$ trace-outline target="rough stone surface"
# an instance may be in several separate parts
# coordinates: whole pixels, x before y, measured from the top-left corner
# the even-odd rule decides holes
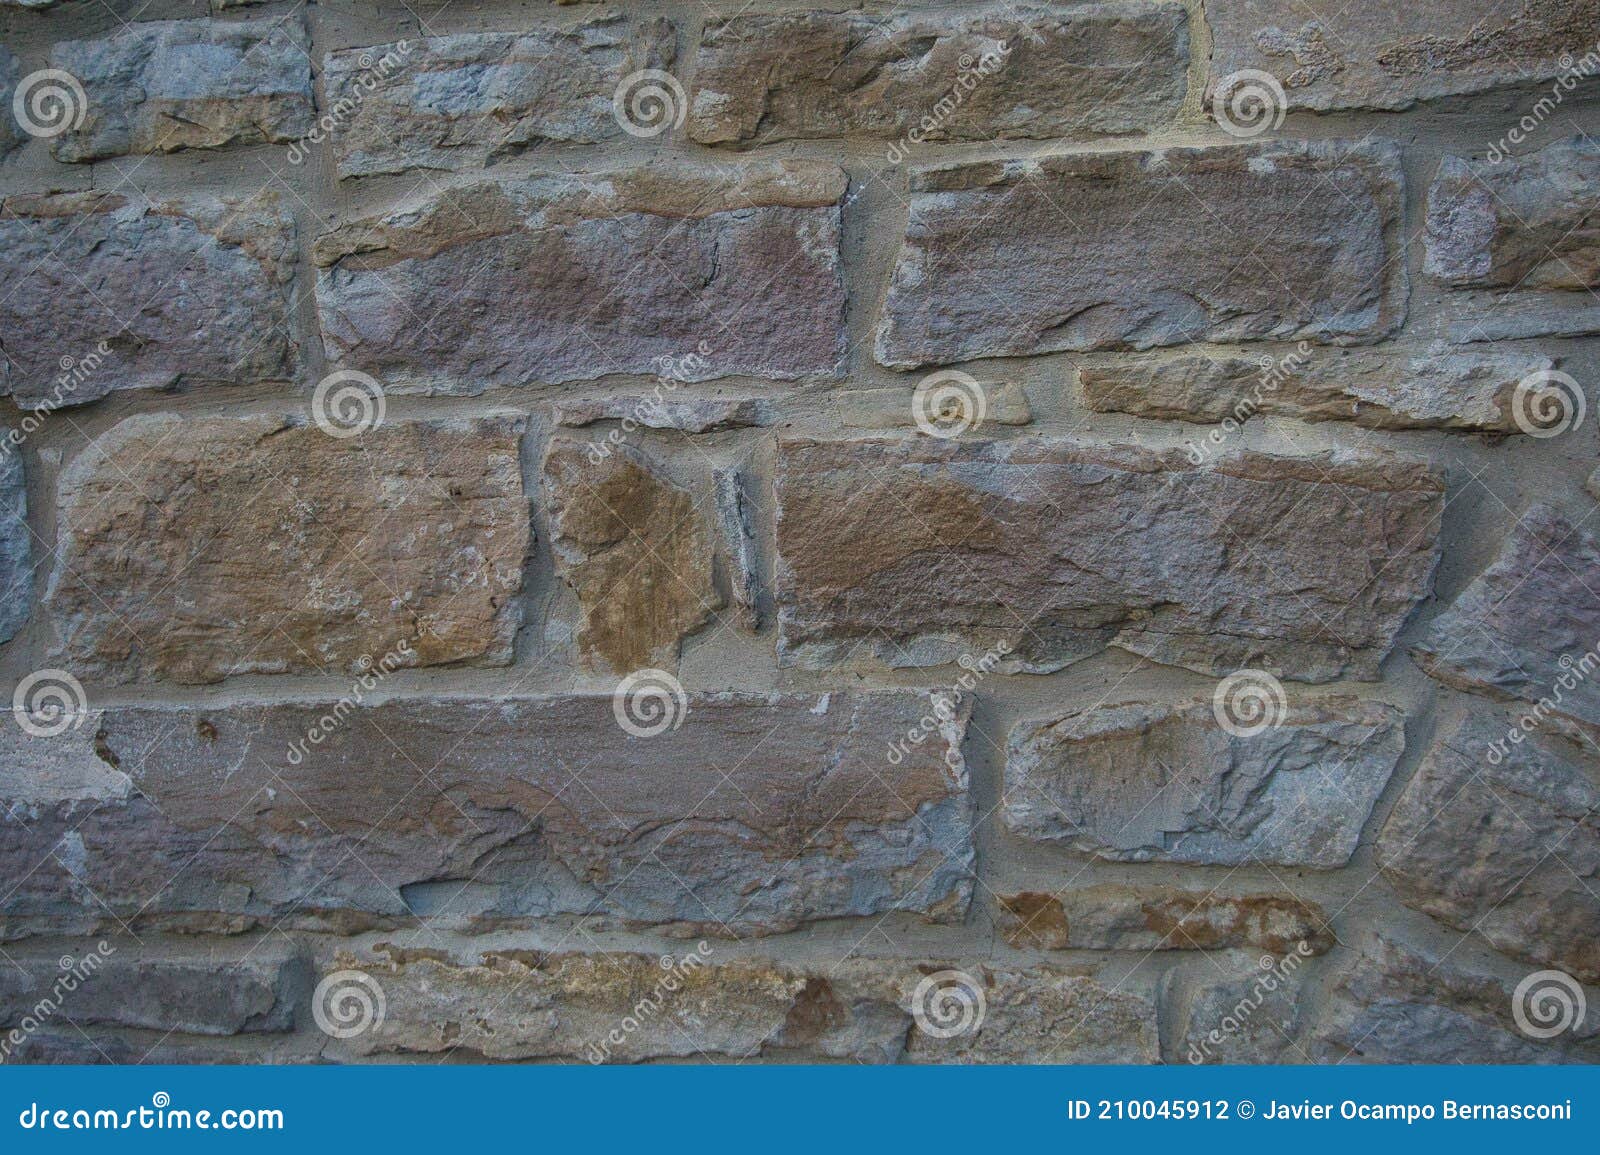
[[[575,440],[554,439],[545,460],[543,479],[557,571],[576,594],[580,613],[577,640],[585,660],[620,674],[676,661],[679,641],[711,620],[723,602],[715,585],[711,529],[693,494],[673,482],[647,454],[624,444],[612,447],[596,462],[596,451]]]
[[[555,408],[554,419],[560,426],[580,427],[603,421],[620,421],[654,429],[663,429],[696,434],[767,425],[773,421],[773,407],[769,401],[759,398],[677,398],[656,395],[622,394],[599,398],[586,398],[559,402]]]
[[[1406,355],[1349,350],[1312,349],[1256,358],[1225,352],[1172,356],[1150,355],[1080,368],[1079,377],[1087,407],[1096,412],[1122,412],[1150,418],[1199,422],[1242,421],[1256,414],[1293,417],[1310,422],[1344,419],[1365,427],[1384,429],[1436,428],[1496,432],[1517,431],[1509,401],[1518,382],[1531,373],[1552,369],[1552,359],[1538,354],[1508,351],[1472,352],[1437,346]]]
[[[314,117],[308,39],[298,17],[241,21],[185,20],[131,23],[99,39],[57,42],[51,54],[51,66],[77,76],[87,96],[87,112],[80,127],[53,138],[52,152],[59,161],[91,161],[127,154],[165,153],[188,148],[212,148],[232,143],[292,141],[309,131]]]
[[[355,437],[332,437],[313,424],[278,417],[218,418],[142,415],[121,422],[73,460],[59,479],[60,544],[47,598],[63,658],[79,673],[119,681],[161,679],[205,683],[236,674],[311,671],[357,675],[367,670],[467,662],[503,665],[511,659],[529,522],[518,457],[522,419],[510,417],[386,423]],[[139,551],[128,552],[123,530],[130,524],[144,527]]]
[[[1446,156],[1428,193],[1426,272],[1451,286],[1562,290],[1584,290],[1600,285],[1600,222],[1594,214],[1594,192],[1600,184],[1600,143],[1575,137],[1499,164]],[[1600,4],[1591,6],[1600,22]]]
[[[0,45],[0,158],[29,138],[14,118],[12,107],[15,87],[21,75],[20,67],[15,57],[4,45]]]
[[[932,167],[913,171],[908,225],[877,333],[877,360],[894,367],[1056,351],[1154,347],[1202,340],[1309,339],[1333,343],[1374,342],[1398,329],[1405,312],[1406,275],[1397,253],[1402,197],[1399,152],[1386,142],[1305,142],[1086,154]],[[1203,209],[1207,225],[1195,228],[1194,213]]]
[[[1157,1060],[1155,1011],[1149,999],[1111,988],[1086,975],[1045,967],[1015,970],[976,965],[853,959],[818,967],[791,966],[765,959],[719,959],[714,948],[688,956],[486,953],[478,965],[457,965],[446,959],[401,955],[398,962],[343,956],[337,964],[362,969],[384,987],[391,1009],[381,1027],[350,1040],[358,1053],[457,1051],[494,1058],[561,1058],[618,1063],[667,1058],[752,1057],[830,1058],[867,1062],[972,1062],[1143,1063]],[[920,1031],[912,1014],[919,984],[930,975],[959,968],[984,993],[985,1013],[973,1030],[945,1040]]]
[[[1600,773],[1583,769],[1579,749],[1536,731],[1530,736],[1511,721],[1476,713],[1439,736],[1398,802],[1377,844],[1378,860],[1401,901],[1463,931],[1477,932],[1500,950],[1525,961],[1559,968],[1590,984],[1600,983]],[[1507,742],[1510,731],[1522,740]]]
[[[1435,1064],[1595,1062],[1600,1054],[1595,1038],[1600,1022],[1594,1009],[1571,1030],[1546,1041],[1532,1039],[1517,1029],[1512,1013],[1513,991],[1496,979],[1472,973],[1389,940],[1376,936],[1333,985],[1327,1006],[1315,1030],[1319,1061]]]
[[[1439,480],[1421,465],[1383,457],[1287,458],[1247,452],[1195,468],[1183,453],[1046,438],[812,441],[798,438],[779,442],[777,478],[781,659],[808,665],[873,655],[895,666],[933,665],[980,654],[1002,641],[1011,646],[1003,668],[1047,672],[1115,645],[1163,662],[1218,674],[1249,666],[1282,670],[1289,677],[1323,681],[1346,673],[1371,679],[1409,613],[1431,586],[1442,494]]]
[[[4,334],[6,357],[0,360],[0,385],[22,405],[70,405],[94,400],[115,389],[170,386],[180,381],[229,383],[288,378],[294,342],[289,332],[285,291],[292,272],[293,221],[272,193],[264,192],[247,202],[197,197],[155,204],[117,194],[93,193],[9,197],[0,203],[0,275],[9,289],[0,300],[0,333]],[[62,357],[72,358],[77,368],[64,371]]]
[[[1085,887],[1071,886],[1057,893],[1026,891],[998,896],[996,925],[1005,941],[1020,949],[1193,950],[1251,947],[1283,953],[1304,942],[1311,953],[1324,953],[1334,944],[1325,913],[1316,905],[1282,894],[1229,894],[1167,886],[1145,887],[1103,884]]]
[[[1163,997],[1177,1010],[1176,1028],[1168,1047],[1167,1062],[1192,1064],[1307,1063],[1312,1060],[1297,1040],[1302,1025],[1301,998],[1304,985],[1306,956],[1294,951],[1279,957],[1235,951],[1212,956],[1169,973],[1163,984]]]
[[[916,428],[915,392],[889,389],[843,390],[830,394],[830,400],[837,410],[842,425],[858,428],[883,430]],[[1014,383],[978,381],[984,400],[983,420],[971,426],[975,430],[990,422],[1008,426],[1021,426],[1031,423],[1033,416],[1024,390]],[[976,418],[976,413],[967,412],[969,419]]]
[[[1600,6],[1593,0],[1457,0],[1438,5],[1368,4],[1311,8],[1292,0],[1230,0],[1205,6],[1213,44],[1208,93],[1224,77],[1244,68],[1269,71],[1282,84],[1290,109],[1328,110],[1354,108],[1403,109],[1418,101],[1552,78],[1568,68],[1571,57],[1593,46],[1600,21]]]
[[[622,373],[653,373],[677,359],[687,381],[745,374],[785,380],[834,373],[844,349],[844,292],[838,254],[843,172],[830,164],[772,161],[734,168],[665,164],[585,177],[562,175],[447,190],[418,205],[342,227],[317,240],[318,304],[328,355],[394,380],[449,391],[494,384],[555,383]],[[705,341],[711,355],[690,363],[684,355]]]
[[[746,470],[738,467],[718,467],[712,473],[715,515],[732,599],[738,622],[747,631],[759,630],[762,619],[760,603],[762,581],[759,564],[752,505],[752,482]]]
[[[1531,507],[1503,542],[1497,557],[1428,628],[1422,640],[1410,650],[1415,661],[1433,677],[1453,687],[1501,699],[1545,703],[1544,710],[1600,729],[1600,686],[1586,667],[1573,671],[1600,642],[1600,541],[1553,508],[1542,504]]]
[[[28,509],[23,458],[12,448],[9,438],[11,430],[0,428],[0,643],[13,638],[30,617],[33,585],[32,534],[27,522]]]
[[[1234,865],[1257,862],[1333,870],[1349,861],[1374,802],[1391,776],[1404,745],[1403,716],[1394,706],[1339,697],[1291,701],[1279,724],[1247,738],[1231,735],[1218,724],[1210,698],[1185,703],[1132,702],[1077,711],[1056,719],[1019,723],[1008,742],[1003,806],[1007,828],[1023,838],[1062,843],[1104,859]]]
[[[998,3],[961,13],[897,13],[892,16],[808,11],[778,14],[744,13],[708,24],[695,57],[689,134],[700,143],[748,145],[800,138],[862,136],[902,140],[901,150],[914,150],[922,140],[1050,139],[1143,131],[1173,120],[1185,93],[1188,46],[1187,16],[1180,4],[1140,3],[1018,7]]]
[[[478,168],[545,142],[595,143],[621,137],[623,130],[613,110],[613,95],[624,78],[643,69],[665,70],[675,53],[671,25],[657,18],[634,26],[613,14],[585,22],[572,29],[543,29],[520,33],[475,33],[410,40],[326,54],[324,71],[329,107],[354,109],[333,134],[341,178],[420,169]]]
[[[106,709],[98,721],[95,750],[134,784],[126,800],[84,799],[76,788],[50,803],[25,762],[0,778],[0,802],[19,822],[0,846],[2,876],[17,881],[0,905],[0,936],[118,917],[190,929],[241,930],[263,923],[347,931],[425,916],[435,926],[476,926],[556,914],[602,915],[682,933],[750,935],[786,930],[815,919],[909,911],[937,921],[960,920],[969,900],[973,863],[960,714],[942,720],[896,765],[885,757],[887,741],[933,715],[926,693],[898,691],[800,696],[694,695],[681,702],[613,701],[613,695],[463,699],[411,696],[376,706],[321,702]],[[648,735],[630,735],[619,716]]]

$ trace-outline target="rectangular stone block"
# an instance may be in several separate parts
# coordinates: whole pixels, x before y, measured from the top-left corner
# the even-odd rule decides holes
[[[242,203],[199,196],[155,204],[121,194],[89,193],[11,197],[0,203],[0,278],[9,288],[0,300],[0,333],[4,333],[6,356],[0,359],[0,388],[25,406],[79,404],[123,388],[165,388],[179,382],[235,383],[288,378],[294,346],[285,296],[293,270],[294,222],[271,191]]]
[[[1011,946],[1025,950],[1214,950],[1245,947],[1281,954],[1297,950],[1307,955],[1326,953],[1335,941],[1326,913],[1318,906],[1284,893],[1222,893],[1169,886],[1080,885],[1071,883],[1057,891],[1029,890],[997,894],[996,928]]]
[[[1330,343],[1371,343],[1396,331],[1404,317],[1407,287],[1401,248],[1402,177],[1397,148],[1385,142],[1317,141],[1067,155],[952,165],[913,170],[908,224],[877,330],[876,359],[892,367],[1073,350],[1152,347],[1204,340],[1307,339]]]
[[[1142,131],[1173,120],[1184,97],[1188,56],[1187,15],[1180,4],[1138,3],[1022,6],[992,4],[957,13],[896,12],[891,15],[806,11],[770,14],[744,12],[707,24],[694,59],[694,89],[688,133],[700,143],[750,145],[791,139],[862,136],[898,141],[902,153],[925,141],[990,140],[1000,138],[1049,139]]]
[[[27,522],[28,510],[24,461],[9,442],[12,430],[0,428],[0,522],[0,642],[9,641],[31,617],[34,585],[32,532]]]
[[[347,931],[414,921],[473,929],[567,913],[688,933],[741,936],[787,930],[810,920],[909,911],[936,921],[960,920],[969,900],[973,861],[961,714],[935,713],[927,694],[911,691],[755,696],[725,694],[676,697],[673,683],[635,680],[613,696],[403,699],[375,705],[353,693],[342,700],[205,707],[118,707],[54,738],[18,736],[0,774],[0,800],[18,821],[0,848],[0,867],[17,883],[0,905],[0,932],[17,933],[117,917],[185,929],[241,930],[262,922]],[[43,773],[42,743],[60,744],[73,764]],[[897,763],[886,758],[887,743],[914,730],[922,736]]]
[[[471,392],[493,385],[564,382],[622,373],[654,373],[697,381],[737,374],[783,379],[835,374],[844,350],[844,290],[839,264],[840,207],[847,179],[836,166],[784,160],[731,168],[663,164],[592,176],[554,176],[446,190],[423,203],[338,229],[316,242],[319,312],[328,356],[397,383],[448,392]]]
[[[325,57],[324,73],[339,175],[346,178],[412,170],[479,168],[544,142],[596,143],[621,137],[624,131],[613,107],[613,97],[624,78],[644,69],[663,70],[672,63],[676,40],[670,24],[660,18],[635,25],[616,15],[605,15],[572,28],[437,36],[332,52]]]
[[[46,598],[59,641],[56,655],[81,677],[206,683],[243,673],[328,672],[357,676],[369,670],[462,663],[502,665],[511,660],[530,522],[519,460],[522,418],[507,416],[385,423],[353,436],[332,436],[314,423],[275,416],[236,418],[154,414],[131,417],[101,436],[67,466],[58,484],[59,558]]]
[[[1428,593],[1437,557],[1443,483],[1420,463],[1356,453],[1297,459],[1248,452],[1196,466],[1180,451],[1035,438],[781,441],[777,457],[779,654],[786,662],[815,665],[870,658],[898,666],[938,665],[1009,644],[1002,669],[1052,671],[1112,645],[1158,660],[1214,674],[1254,665],[1315,682],[1349,674],[1371,679],[1415,604]]]
[[[308,39],[300,17],[274,17],[230,22],[208,19],[125,23],[105,37],[57,42],[51,53],[51,66],[76,76],[87,98],[82,125],[52,139],[52,152],[60,161],[91,161],[127,154],[163,153],[189,148],[213,148],[232,143],[280,142],[298,139],[310,130],[314,114]]]

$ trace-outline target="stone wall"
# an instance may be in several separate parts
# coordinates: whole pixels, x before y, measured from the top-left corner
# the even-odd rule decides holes
[[[1547,1062],[1600,1060],[1600,551],[1591,391],[1600,365],[1600,2],[1455,0],[1428,8],[1358,0],[1321,19],[1289,0],[804,4],[458,2],[454,4],[0,0],[0,391],[0,672],[15,694],[0,734],[0,1057],[7,1061],[736,1060],[1127,1062]]]

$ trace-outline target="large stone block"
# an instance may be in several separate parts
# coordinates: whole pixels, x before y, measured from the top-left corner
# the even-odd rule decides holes
[[[879,362],[894,367],[1059,351],[1155,347],[1203,340],[1306,339],[1332,343],[1372,343],[1396,331],[1404,317],[1407,278],[1400,252],[1401,174],[1398,150],[1389,144],[1322,141],[1067,155],[933,167],[912,172],[908,228],[890,283],[875,347]]]
[[[1324,681],[1345,674],[1372,679],[1413,606],[1428,593],[1436,559],[1442,483],[1421,464],[1361,455],[1293,459],[1247,452],[1194,467],[1183,453],[1046,438],[919,440],[781,441],[777,461],[780,653],[786,661],[817,665],[872,654],[893,665],[934,665],[1008,644],[1005,668],[1047,672],[1115,645],[1150,658],[1217,674],[1248,666],[1283,670],[1290,677]]]
[[[0,642],[10,641],[28,620],[32,611],[33,569],[32,531],[27,522],[28,509],[24,463],[8,439],[12,431],[0,428]]]

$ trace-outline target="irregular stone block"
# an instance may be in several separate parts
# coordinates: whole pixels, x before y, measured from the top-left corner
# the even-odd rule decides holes
[[[1308,348],[1278,357],[1253,358],[1226,353],[1164,357],[1152,354],[1078,369],[1086,407],[1096,412],[1122,412],[1150,418],[1201,422],[1244,421],[1257,414],[1292,417],[1311,422],[1346,419],[1364,427],[1386,429],[1436,428],[1505,433],[1518,431],[1509,402],[1518,382],[1533,373],[1551,369],[1554,363],[1546,356],[1511,351],[1463,352],[1440,345],[1408,355]]]
[[[1438,737],[1392,812],[1378,843],[1378,862],[1401,901],[1462,931],[1477,932],[1497,948],[1527,962],[1557,967],[1588,983],[1600,983],[1600,789],[1593,771],[1581,769],[1575,746],[1562,753],[1557,742],[1532,735],[1492,717],[1473,714]]]
[[[901,140],[901,150],[928,141],[1079,137],[1142,131],[1174,120],[1186,89],[1188,35],[1186,11],[1176,3],[1139,3],[1017,7],[1000,3],[961,13],[897,13],[891,16],[810,11],[775,14],[744,13],[708,24],[696,54],[689,134],[700,143],[748,145],[800,138],[859,136]]]
[[[79,404],[123,388],[168,387],[179,381],[230,383],[289,378],[293,345],[288,326],[286,287],[292,275],[293,220],[269,191],[244,203],[200,197],[154,204],[113,194],[91,192],[43,196],[13,196],[0,203],[0,272],[9,290],[0,301],[0,332],[5,333],[6,357],[0,360],[0,385],[23,406]]]
[[[1321,141],[1068,155],[951,165],[912,171],[908,228],[890,283],[875,343],[878,362],[895,367],[1072,350],[1145,348],[1204,340],[1308,339],[1331,343],[1372,343],[1396,331],[1405,315],[1406,277],[1399,250],[1402,196],[1399,154],[1392,144]]]
[[[1431,622],[1422,640],[1410,650],[1412,658],[1432,677],[1452,687],[1501,699],[1539,703],[1543,713],[1555,713],[1591,727],[1600,727],[1600,685],[1589,676],[1595,664],[1591,652],[1600,640],[1600,608],[1592,591],[1600,588],[1600,542],[1551,506],[1534,505],[1505,539],[1494,562],[1469,584],[1453,604]]]
[[[328,355],[394,381],[454,392],[499,384],[556,383],[623,373],[669,373],[694,382],[736,374],[782,379],[834,374],[844,351],[844,292],[838,252],[844,173],[831,165],[786,160],[731,169],[665,164],[583,177],[568,174],[452,189],[381,218],[356,221],[317,241],[319,314]],[[691,361],[682,354],[710,342],[710,354]]]
[[[214,148],[232,143],[283,142],[301,137],[311,129],[314,116],[308,39],[299,17],[276,17],[240,21],[186,20],[131,23],[101,38],[58,42],[51,51],[51,65],[78,78],[88,99],[82,126],[52,139],[52,153],[61,162],[91,161],[127,154],[163,153],[189,148]]]
[[[1404,745],[1403,716],[1395,706],[1346,698],[1294,700],[1274,724],[1250,736],[1235,736],[1219,726],[1210,699],[1182,703],[1132,702],[1077,711],[1056,719],[1019,723],[1008,742],[1003,805],[1007,829],[1026,839],[1064,843],[1102,859],[1234,865],[1256,863],[1335,869],[1350,860],[1372,806],[1390,778]]]
[[[996,441],[922,438],[908,440],[780,441],[777,462],[780,659],[813,666],[871,655],[896,666],[938,665],[1009,643],[1004,670],[1050,671],[1114,645],[1154,659],[1220,675],[1247,666],[1282,670],[1293,679],[1326,680],[1345,674],[1371,679],[1413,606],[1428,593],[1436,560],[1442,482],[1419,463],[1358,455],[1294,459],[1247,452],[1194,467],[1181,452],[1033,437]]]
[[[762,622],[759,601],[761,584],[752,514],[749,478],[742,467],[717,467],[712,472],[715,511],[723,556],[727,559],[728,582],[739,623],[745,630],[756,631]]]
[[[241,673],[345,672],[470,662],[500,666],[510,662],[530,523],[518,458],[522,419],[501,417],[387,423],[354,437],[338,437],[282,417],[213,418],[143,415],[127,419],[96,440],[66,467],[59,481],[60,558],[46,597],[59,638],[59,654],[77,674],[117,681],[165,679],[203,684]],[[129,526],[140,526],[138,549],[128,550]]]
[[[852,958],[826,967],[795,966],[761,958],[720,960],[710,943],[685,956],[522,952],[486,953],[480,965],[457,965],[446,959],[400,954],[400,962],[341,955],[334,965],[362,971],[383,988],[390,1008],[381,1024],[348,1040],[356,1054],[465,1052],[492,1058],[581,1058],[596,1063],[671,1058],[789,1056],[840,1058],[859,1062],[1144,1063],[1157,1061],[1155,1010],[1149,999],[1110,987],[1080,973],[1041,967],[1013,970],[970,964],[963,971],[973,986],[928,978],[953,971],[947,964]],[[940,1032],[971,1022],[968,1030],[943,1039],[918,1028],[914,1008]]]
[[[1325,953],[1335,940],[1322,908],[1285,894],[1223,894],[1165,886],[1138,887],[1106,884],[1084,887],[1071,886],[1057,893],[1030,891],[998,895],[997,928],[1009,944],[1020,949],[1193,950],[1252,947],[1284,954],[1304,942],[1308,955]]]
[[[1162,985],[1163,1001],[1170,1007],[1175,1027],[1166,1061],[1192,1064],[1310,1063],[1310,1057],[1297,1041],[1302,1022],[1301,1001],[1307,955],[1293,949],[1279,958],[1236,951],[1206,956],[1202,961],[1167,972]]]
[[[1426,272],[1453,287],[1583,290],[1600,285],[1600,223],[1593,214],[1594,189],[1600,186],[1600,143],[1577,137],[1498,164],[1446,156],[1428,193]]]
[[[32,611],[33,568],[32,563],[32,532],[27,523],[28,509],[23,459],[11,443],[12,430],[0,428],[0,643],[10,640],[27,623]]]
[[[4,45],[0,45],[0,157],[27,140],[27,135],[15,120],[12,107],[16,85],[21,75],[20,67],[15,57]]]
[[[1206,6],[1213,43],[1208,93],[1223,78],[1241,69],[1267,70],[1282,84],[1289,108],[1321,111],[1347,108],[1404,109],[1421,100],[1475,92],[1554,77],[1571,67],[1571,54],[1593,47],[1600,10],[1594,0],[1455,0],[1427,7],[1385,4],[1311,9],[1293,0],[1232,0]]]
[[[613,110],[613,95],[625,77],[644,69],[664,70],[672,63],[676,39],[668,21],[656,19],[634,26],[617,15],[605,15],[569,29],[544,28],[523,33],[478,33],[440,36],[327,53],[324,72],[330,115],[338,120],[331,135],[338,151],[338,175],[346,178],[421,169],[478,168],[544,142],[594,143],[618,138],[624,132]]]
[[[479,929],[558,914],[610,917],[680,933],[743,935],[781,932],[815,919],[914,912],[936,921],[960,920],[969,901],[973,860],[961,714],[935,717],[927,694],[909,691],[798,696],[699,695],[682,699],[611,696],[401,699],[370,706],[353,690],[344,700],[198,707],[120,707],[102,712],[94,749],[135,787],[126,801],[9,801],[14,791],[37,800],[41,789],[29,770],[0,776],[0,801],[20,822],[0,844],[0,870],[16,883],[0,904],[0,931],[17,934],[117,917],[182,929],[241,930],[286,919],[293,925],[343,932],[414,921]],[[925,739],[896,764],[884,758],[885,738],[919,726],[930,717]]]

